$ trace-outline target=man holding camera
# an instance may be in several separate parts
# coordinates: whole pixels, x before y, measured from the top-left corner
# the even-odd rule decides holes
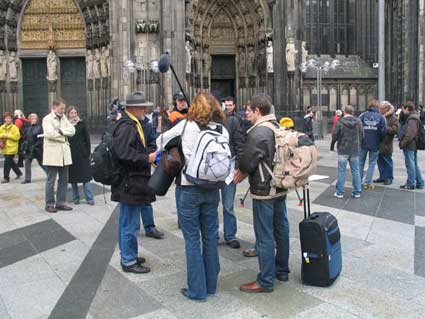
[[[169,115],[168,119],[170,123],[171,127],[173,127],[178,124],[181,120],[185,118],[188,111],[188,103],[183,93],[182,92],[178,92],[173,95],[173,102],[174,108],[172,112]]]

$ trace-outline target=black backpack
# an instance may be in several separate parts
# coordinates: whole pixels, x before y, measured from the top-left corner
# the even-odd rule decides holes
[[[113,136],[110,131],[106,131],[103,135],[100,143],[94,150],[90,157],[90,168],[91,174],[95,181],[101,183],[105,185],[114,186],[118,185],[123,179],[123,173],[121,168],[113,153],[112,146]]]
[[[418,137],[416,143],[418,151],[419,150],[425,150],[425,123],[421,122],[423,121],[418,121],[419,123],[419,128]]]

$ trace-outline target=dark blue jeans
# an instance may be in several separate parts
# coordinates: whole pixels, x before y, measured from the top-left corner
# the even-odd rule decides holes
[[[289,256],[289,225],[286,204],[286,197],[281,197],[270,200],[259,200],[253,199],[254,228],[256,239],[256,246],[259,264],[260,272],[257,277],[257,283],[264,288],[273,288],[274,282],[276,275],[284,275],[290,273],[288,264]]]
[[[178,211],[179,221],[185,241],[186,260],[187,268],[188,297],[192,299],[202,300],[206,299],[207,295],[216,293],[218,276],[220,269],[218,250],[218,216],[219,190],[208,190],[193,186],[177,186],[178,190]],[[203,244],[201,250],[200,240]]]
[[[424,186],[424,182],[420,169],[418,165],[417,150],[412,150],[404,149],[403,151],[405,159],[405,163],[407,171],[407,176],[408,174],[406,185],[409,186],[418,187],[422,187]]]
[[[226,185],[221,191],[223,210],[224,237],[225,241],[228,242],[236,239],[237,225],[237,221],[234,210],[234,203],[236,190],[236,186],[233,182],[229,185]]]
[[[152,232],[156,229],[155,228],[153,213],[153,208],[151,204],[144,204],[146,205],[142,205],[141,216],[145,232],[145,234],[147,234]]]
[[[369,164],[365,179],[364,180],[364,184],[368,184],[366,185],[372,184],[374,172],[377,161],[379,154],[379,150],[377,151],[373,151],[365,149],[361,149],[360,152],[359,158],[360,164],[359,163],[360,169],[361,181],[363,184],[364,169],[367,156],[369,153]]]
[[[379,179],[384,180],[391,180],[391,182],[394,178],[393,173],[393,160],[391,155],[385,155],[379,154],[377,162],[378,166],[379,174]]]
[[[126,266],[130,266],[136,263],[136,261],[138,254],[138,247],[137,236],[139,232],[140,228],[140,215],[144,205],[131,205],[123,203],[120,203],[119,229],[118,230],[118,242],[121,255],[121,264]]]

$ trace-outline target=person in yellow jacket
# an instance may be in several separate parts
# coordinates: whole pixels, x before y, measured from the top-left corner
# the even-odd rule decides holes
[[[2,184],[10,182],[9,174],[12,168],[17,176],[16,179],[19,179],[22,175],[22,173],[13,159],[18,152],[18,148],[20,136],[20,132],[18,127],[13,124],[12,117],[11,113],[6,112],[3,117],[4,124],[0,127],[0,137],[3,141],[3,148],[0,149],[3,154],[5,159],[4,164],[4,178],[1,182]]]

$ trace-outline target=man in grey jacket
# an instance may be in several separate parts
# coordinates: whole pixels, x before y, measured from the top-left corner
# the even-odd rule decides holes
[[[351,105],[343,106],[344,117],[338,121],[332,133],[331,151],[333,151],[335,143],[337,143],[338,155],[338,178],[336,186],[336,191],[334,195],[337,198],[342,199],[344,196],[344,188],[347,162],[349,162],[352,176],[352,183],[353,187],[352,196],[355,198],[360,198],[362,190],[361,189],[361,176],[359,166],[359,154],[363,137],[363,130],[361,121],[358,118],[354,117],[354,109]]]

